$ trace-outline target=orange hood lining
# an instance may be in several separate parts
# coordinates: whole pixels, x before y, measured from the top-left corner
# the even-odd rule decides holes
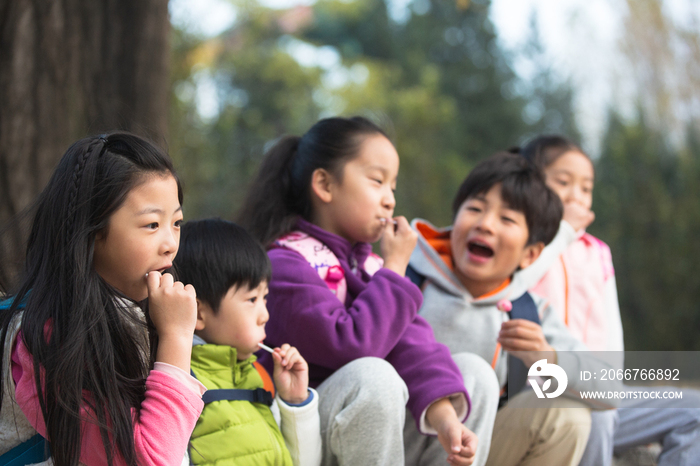
[[[418,221],[416,224],[417,231],[418,230],[428,243],[438,254],[450,270],[454,270],[451,247],[450,238],[451,231],[440,231],[436,230],[429,225]]]

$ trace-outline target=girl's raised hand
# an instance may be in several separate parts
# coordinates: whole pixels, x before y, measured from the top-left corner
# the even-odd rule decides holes
[[[284,401],[290,404],[299,404],[305,401],[308,397],[308,365],[296,348],[284,343],[281,347],[274,349],[272,356],[274,363],[273,379],[280,396]]]
[[[380,244],[382,256],[384,259],[384,267],[393,271],[402,276],[405,276],[410,257],[417,242],[417,236],[404,216],[394,217],[395,223],[387,220]]]
[[[567,221],[574,229],[575,231],[579,231],[588,227],[595,219],[595,214],[590,209],[578,202],[573,201],[564,203],[563,220]]]
[[[150,317],[156,329],[159,339],[156,360],[176,366],[188,372],[190,368],[190,357],[192,341],[197,318],[196,301],[196,293],[193,287],[174,280],[173,276],[168,273],[162,274],[156,271],[148,272],[147,280]]]

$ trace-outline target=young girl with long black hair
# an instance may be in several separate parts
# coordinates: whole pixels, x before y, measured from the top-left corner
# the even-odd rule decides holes
[[[168,155],[145,139],[123,132],[82,139],[68,148],[38,201],[27,248],[26,267],[19,287],[0,307],[3,388],[0,415],[0,453],[34,444],[27,439],[47,439],[54,465],[99,464],[180,464],[184,457],[189,437],[202,409],[203,386],[189,375],[190,350],[196,319],[195,292],[168,273],[179,244],[179,230],[182,219],[182,190]]]

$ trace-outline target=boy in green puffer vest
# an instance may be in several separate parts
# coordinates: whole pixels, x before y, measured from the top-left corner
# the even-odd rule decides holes
[[[295,348],[286,344],[274,349],[272,356],[274,363],[273,382],[266,370],[257,362],[254,353],[265,338],[265,324],[269,317],[266,307],[267,285],[271,277],[270,262],[263,248],[242,228],[232,223],[218,219],[187,222],[182,226],[180,248],[174,264],[183,283],[192,284],[197,291],[197,321],[192,350],[191,367],[193,373],[208,389],[203,398],[205,406],[191,436],[189,452],[191,464],[244,465],[319,465],[321,460],[321,441],[318,408],[318,394],[308,386],[308,365]]]

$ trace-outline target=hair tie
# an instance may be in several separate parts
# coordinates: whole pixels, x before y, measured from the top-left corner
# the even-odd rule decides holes
[[[106,134],[102,134],[98,137],[101,142],[106,145],[108,141],[107,140],[107,134],[105,133]]]

